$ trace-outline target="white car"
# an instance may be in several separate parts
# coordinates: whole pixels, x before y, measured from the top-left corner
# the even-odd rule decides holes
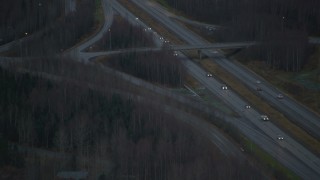
[[[278,135],[277,139],[280,140],[284,140],[284,137],[279,135]]]
[[[260,80],[256,80],[256,84],[261,84],[261,81]]]
[[[223,90],[227,90],[228,89],[226,85],[222,85],[221,88]]]
[[[245,105],[245,109],[250,109],[252,107],[249,105]]]
[[[174,51],[173,55],[176,56],[178,56],[178,52],[176,51]]]
[[[215,28],[211,26],[206,26],[206,30],[207,28],[210,32],[211,31],[215,30]]]
[[[207,77],[212,77],[213,75],[211,73],[207,73]]]
[[[261,119],[264,121],[268,121],[269,119],[267,115],[261,115]]]
[[[277,97],[279,99],[283,99],[285,97],[281,94],[278,94]]]

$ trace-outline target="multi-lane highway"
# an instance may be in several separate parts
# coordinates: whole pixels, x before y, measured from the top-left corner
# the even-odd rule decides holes
[[[267,83],[264,83],[260,85],[263,91],[261,95],[264,99],[274,106],[286,115],[291,119],[299,123],[302,127],[306,129],[310,132],[315,136],[320,138],[320,117],[316,114],[308,109],[304,106],[300,104],[288,97],[286,97],[280,101],[276,98],[278,94],[282,94],[281,92]],[[169,18],[165,14],[167,13],[161,13],[159,9],[153,10],[154,6],[149,6],[149,2],[144,0],[142,1],[134,0],[133,2],[137,3],[137,4],[169,29],[182,39],[190,44],[197,45],[206,44],[207,42],[194,33],[182,26],[176,23]],[[221,54],[213,54],[208,51],[203,51],[203,53],[210,57],[218,64],[227,71],[232,74],[244,83],[244,84],[253,89],[256,89],[256,81],[265,82],[262,78],[253,73],[242,66],[234,63],[227,59]]]
[[[286,165],[291,165],[287,167],[289,167],[293,170],[299,175],[308,179],[316,179],[316,177],[320,177],[319,171],[320,169],[320,160],[313,154],[297,142],[274,125],[269,121],[263,121],[260,117],[261,114],[253,108],[249,109],[245,109],[245,107],[248,103],[231,90],[221,90],[222,85],[219,81],[213,78],[209,78],[205,76],[206,72],[202,69],[192,62],[185,58],[184,62],[190,73],[209,90],[220,97],[235,110],[242,115],[243,119],[234,119],[235,121],[230,122],[237,127],[245,134],[256,143],[260,145],[264,149],[272,155],[277,158],[278,156],[277,152],[280,148],[282,151],[287,152],[286,156],[282,157],[279,161]],[[269,143],[265,143],[261,144],[261,140],[262,136],[258,135],[254,135],[242,128],[239,124],[246,124],[253,129],[258,129],[262,135],[266,135]],[[279,135],[284,137],[284,140],[279,140],[277,139]],[[294,162],[300,162],[298,163],[292,163]]]
[[[180,54],[181,59],[191,74],[209,90],[218,96],[243,117],[236,119],[227,118],[226,120],[238,127],[245,135],[277,159],[286,166],[305,179],[319,179],[320,175],[320,159],[313,154],[269,121],[262,121],[260,117],[260,113],[253,108],[249,109],[245,109],[246,101],[231,90],[221,90],[222,82],[212,78],[208,78],[205,71],[182,54]],[[213,54],[208,51],[202,50],[206,55],[213,58],[215,62],[219,64],[223,68],[237,77],[250,88],[255,89],[257,80],[262,81],[259,85],[263,90],[260,95],[273,105],[286,114],[304,125],[304,127],[317,134],[319,130],[319,117],[315,114],[311,112],[306,108],[287,97],[281,100],[275,99],[280,92],[255,74],[247,70],[242,66],[235,64],[228,60],[222,55],[218,53]],[[189,30],[173,21],[167,17],[163,9],[154,9],[146,0],[131,0],[156,19],[186,42],[194,46],[202,46],[208,43]],[[117,10],[120,14],[125,14],[127,18],[131,18],[133,20],[137,20],[133,15],[120,5],[117,1],[103,0],[103,5],[106,21],[100,32],[86,42],[71,51],[71,55],[87,60],[93,54],[88,54],[82,51],[95,42],[99,40],[108,29],[112,23],[113,17],[112,7]],[[224,144],[223,148],[235,148]],[[279,140],[278,136],[284,137],[284,140]],[[158,45],[162,44],[158,40]],[[302,118],[303,122],[298,118]]]
[[[309,179],[316,179],[320,177],[319,173],[319,159],[302,146],[271,123],[260,120],[260,114],[253,109],[251,109],[241,113],[244,118],[236,122],[231,120],[240,130],[256,143],[289,168],[302,177]],[[210,90],[216,94],[220,95],[224,101],[239,112],[242,112],[244,107],[247,103],[230,90],[224,91],[220,89],[222,83],[212,79],[208,80],[205,75],[207,73],[190,61],[186,57],[184,61],[190,73],[206,86]],[[172,31],[182,35],[182,38],[191,44],[201,45],[205,43],[198,36],[178,25],[168,19],[168,22],[164,21],[163,24],[167,24],[168,28],[178,26],[177,30],[170,28]],[[113,6],[120,14],[124,14],[133,21],[137,19],[116,1],[114,1]],[[252,133],[256,131],[247,132],[248,128],[254,129],[258,128],[259,133]],[[285,140],[281,141],[277,139],[278,135],[284,136]],[[267,139],[269,140],[262,144],[261,138]],[[161,23],[165,18],[158,16]],[[148,7],[144,7],[142,3],[142,7],[148,12]],[[254,83],[260,78],[254,78]],[[281,152],[282,156],[279,156],[279,152]],[[157,17],[157,14],[152,16]],[[205,51],[210,56],[211,54]],[[143,26],[147,26],[144,23]]]
[[[288,153],[285,155],[291,158],[281,158],[278,160],[293,170],[299,175],[307,179],[316,179],[320,177],[320,162],[318,157],[317,157],[285,133],[270,122],[271,121],[266,122],[261,120],[260,113],[253,108],[240,114],[244,117],[243,123],[244,122],[252,127],[257,128],[276,144],[266,144],[262,146],[267,152],[273,151],[273,153],[269,153],[275,157],[278,155],[275,151],[281,149]],[[191,74],[206,87],[214,93],[221,97],[229,105],[239,112],[243,112],[244,107],[247,103],[233,91],[227,90],[221,90],[221,83],[212,78],[209,79],[205,76],[206,72],[190,61],[185,59],[186,66]],[[148,5],[147,1],[131,0],[148,13],[181,38],[190,44],[200,45],[207,43],[192,32],[169,19],[165,14],[153,9],[154,8]],[[217,63],[243,81],[247,81],[255,86],[257,80],[264,82],[261,78],[256,75],[252,76],[245,68],[234,64],[219,54],[215,54],[215,62]],[[274,92],[273,96],[268,98],[275,99],[278,93],[277,90],[264,84],[266,87],[262,88],[269,88],[268,92]],[[254,142],[259,142],[259,136],[255,137],[249,136]],[[277,140],[278,135],[284,136],[285,140]],[[213,57],[211,53],[204,51],[209,57]],[[318,117],[316,115],[314,121],[318,121]],[[281,104],[284,99],[278,102]],[[308,112],[308,114],[312,116],[312,113]],[[241,79],[244,77],[249,79]],[[245,130],[241,129],[244,133]]]
[[[71,51],[70,55],[76,56],[77,57],[84,61],[88,61],[90,58],[102,55],[106,55],[103,53],[111,53],[109,52],[96,52],[92,53],[84,52],[85,49],[89,47],[100,39],[103,35],[110,27],[112,23],[113,19],[113,8],[120,14],[125,17],[130,21],[137,23],[141,26],[148,29],[148,26],[138,19],[125,8],[115,1],[111,0],[103,0],[105,19],[105,23],[102,29],[92,38]],[[238,148],[211,125],[194,117],[191,117],[190,114],[186,116],[181,112],[174,115],[179,119],[183,119],[188,123],[199,129],[227,156],[241,156],[239,148]],[[170,97],[179,101],[183,101],[188,104],[194,105],[194,103],[187,102],[184,98],[171,94],[160,88],[149,83],[145,82],[133,77],[120,72],[115,71],[105,68],[106,71],[112,71],[113,74],[119,74],[123,78],[138,86],[142,86],[153,91]],[[163,42],[159,40],[159,35],[155,34],[155,40],[157,45],[161,46]],[[166,107],[166,111],[169,112],[173,111],[172,108]],[[241,46],[248,46],[248,44],[246,43]],[[142,48],[144,52],[146,48]],[[174,110],[174,112],[178,112],[178,110]],[[181,116],[185,116],[185,117],[181,118]],[[189,117],[187,120],[186,117]],[[239,46],[239,44],[236,45]]]
[[[241,153],[240,149],[220,132],[215,127],[199,118],[194,116],[179,109],[175,109],[166,105],[164,111],[168,113],[175,112],[174,116],[178,119],[182,120],[200,130],[202,134],[206,136],[227,156],[235,157],[244,158]],[[138,20],[129,12],[119,4],[113,5],[113,1],[109,0],[102,0],[105,21],[102,28],[94,35],[86,41],[68,51],[65,55],[75,57],[82,61],[87,62],[90,58],[102,55],[98,52],[92,53],[84,52],[86,49],[96,42],[102,37],[105,32],[107,32],[111,25],[113,20],[113,7],[119,11],[117,12],[128,18],[131,17],[131,21],[135,22],[139,22],[139,24],[146,28],[148,27],[142,22]],[[185,104],[189,104],[195,108],[200,108],[194,105],[198,104],[194,102],[185,97],[176,95],[169,91],[151,84],[139,79],[123,73],[104,67],[105,72],[113,75],[117,75],[126,81],[137,86],[143,87],[153,92],[153,93],[160,94]],[[24,60],[20,58],[4,57],[0,57],[1,61],[0,62],[1,66],[6,67],[7,63],[19,62]],[[42,77],[48,78],[57,81],[64,81],[66,78],[57,77],[51,74],[49,75],[41,74]],[[156,36],[155,40],[158,46],[162,45],[162,41],[158,41],[160,36]],[[8,44],[4,49],[10,48],[11,44]],[[142,97],[135,96],[138,100],[144,98]],[[109,53],[107,52],[100,52],[103,53]],[[202,110],[207,107],[203,107]]]

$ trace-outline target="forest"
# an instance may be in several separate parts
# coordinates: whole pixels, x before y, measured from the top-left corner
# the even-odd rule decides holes
[[[313,50],[308,43],[308,36],[319,36],[320,30],[320,1],[316,0],[308,0],[304,1],[298,0],[262,0],[258,1],[254,0],[217,0],[213,1],[209,0],[163,0],[171,6],[191,17],[197,20],[214,24],[221,25],[223,28],[214,33],[215,39],[219,41],[242,41],[253,40],[263,42],[259,48],[250,49],[245,55],[252,59],[260,59],[266,62],[266,64],[275,69],[282,69],[288,71],[300,71],[307,62],[309,57]]]
[[[72,154],[77,157],[95,158],[99,157],[100,160],[111,160],[115,165],[110,174],[98,172],[89,176],[102,179],[119,179],[133,177],[137,179],[219,179],[262,179],[261,173],[246,161],[241,162],[236,158],[227,158],[207,139],[196,133],[194,129],[178,120],[170,114],[164,113],[163,107],[148,100],[159,98],[157,94],[144,93],[142,89],[137,91],[131,85],[119,81],[119,77],[106,75],[102,69],[96,66],[87,65],[71,61],[60,60],[53,61],[35,60],[29,63],[39,65],[30,67],[29,73],[21,71],[22,66],[0,69],[0,78],[1,82],[0,93],[0,123],[1,141],[15,142],[25,146],[38,147],[55,151]],[[89,167],[90,163],[76,162],[71,169]],[[21,168],[29,169],[22,164],[27,164],[29,160],[21,160]],[[18,161],[8,161],[2,165],[11,164],[16,165]],[[65,70],[72,66],[76,71],[69,72]],[[141,97],[139,101],[135,98],[138,91]],[[91,75],[82,79],[83,72]],[[28,62],[22,67],[29,67]],[[49,177],[43,174],[38,177]],[[126,89],[126,93],[123,93],[122,89]],[[30,72],[43,72],[38,74]],[[54,168],[59,171],[59,166]],[[133,96],[127,95],[133,92]]]
[[[2,40],[0,44],[8,42],[21,37],[25,36],[25,32],[29,33],[29,34],[49,25],[55,21],[64,14],[64,0],[12,0],[8,1],[4,0],[1,0],[0,13],[0,19],[1,17],[0,26],[0,37]]]
[[[153,83],[157,83],[163,85],[171,87],[183,87],[185,80],[186,76],[186,72],[185,68],[180,60],[175,56],[173,56],[173,51],[164,49],[162,51],[156,52],[149,52],[121,54],[117,56],[112,56],[107,58],[103,63],[108,66],[148,81]]]
[[[118,70],[150,82],[172,87],[182,87],[184,84],[186,73],[182,62],[175,56],[173,51],[164,46],[161,51],[153,52],[141,52],[125,53],[118,55],[113,55],[98,61],[105,65]],[[114,49],[119,49],[143,47],[150,47],[155,46],[152,33],[148,30],[134,24],[132,24],[125,19],[119,16],[115,16],[113,23],[109,31],[104,34],[103,38],[89,48],[88,51],[94,51]]]
[[[1,18],[4,18],[2,28],[0,24],[0,39],[3,35],[3,44],[7,41],[18,39],[33,34],[35,38],[30,38],[20,42],[14,49],[14,54],[20,56],[49,56],[66,50],[78,42],[81,37],[92,31],[92,30],[95,25],[95,19],[94,14],[97,7],[95,1],[88,0],[84,0],[78,3],[76,11],[66,14],[64,10],[64,0],[40,2],[32,1],[20,1],[14,0],[9,3],[2,3],[7,6],[1,6],[0,8],[6,8],[5,11],[1,11]]]
[[[200,110],[196,111],[184,103],[173,98],[184,99],[176,95],[166,96],[153,89],[142,87],[149,82],[171,88],[181,88],[185,82],[186,74],[181,61],[178,61],[171,50],[165,49],[159,52],[132,53],[115,56],[103,60],[103,66],[84,64],[68,59],[42,57],[63,51],[74,44],[85,34],[91,30],[94,23],[95,2],[90,0],[81,0],[77,7],[77,12],[66,15],[61,11],[64,1],[21,1],[13,0],[0,8],[1,18],[5,19],[0,26],[0,34],[6,37],[5,42],[25,36],[25,32],[35,32],[45,27],[45,31],[37,38],[20,43],[15,52],[22,56],[41,56],[41,58],[29,58],[19,63],[0,68],[0,179],[5,176],[3,169],[17,169],[17,177],[11,179],[54,179],[58,171],[71,170],[84,170],[90,172],[89,179],[154,179],[162,180],[173,179],[177,180],[236,179],[264,179],[263,173],[254,162],[242,161],[236,157],[226,157],[212,142],[176,116],[165,111],[172,108],[195,114],[219,122],[222,128],[229,125],[217,117]],[[117,18],[111,28],[95,48],[101,50],[153,45],[152,34],[146,32],[140,27],[129,25],[127,21]],[[71,156],[72,160],[51,163],[50,169],[42,165],[49,159],[38,159],[35,164],[30,157],[19,155],[16,145],[27,148],[37,148]],[[101,162],[112,162],[112,169],[108,172]],[[127,74],[146,80],[132,83],[135,79]],[[220,35],[221,39],[226,40],[224,36]],[[89,161],[81,161],[84,157]],[[210,113],[216,110],[210,108]],[[274,172],[274,176],[280,175]]]

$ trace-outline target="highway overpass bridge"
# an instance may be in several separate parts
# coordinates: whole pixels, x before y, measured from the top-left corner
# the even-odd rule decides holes
[[[217,43],[204,44],[198,45],[175,45],[169,46],[174,50],[178,50],[176,51],[183,50],[192,50],[197,49],[195,50],[208,49],[231,49],[242,48],[246,48],[250,46],[256,45],[258,43],[253,41],[251,42],[235,42]]]
[[[89,59],[100,56],[104,56],[120,54],[126,53],[141,52],[152,51],[171,50],[175,51],[188,50],[198,50],[199,55],[201,60],[201,50],[206,49],[233,49],[246,48],[257,44],[257,42],[229,42],[227,43],[212,43],[197,45],[177,45],[163,44],[166,46],[160,47],[156,47],[154,48],[150,47],[134,48],[126,49],[122,49],[111,51],[91,52],[84,53],[83,56],[87,59]]]
[[[201,50],[206,49],[234,49],[245,48],[258,44],[257,42],[252,41],[250,42],[236,42],[216,43],[212,43],[196,45],[172,45],[168,43],[164,43],[164,47],[144,47],[138,48],[122,49],[111,51],[91,52],[83,52],[82,55],[85,59],[89,59],[100,56],[114,55],[119,54],[137,52],[156,51],[160,51],[165,49],[170,50],[176,51],[187,50],[198,50],[199,55],[201,60]]]

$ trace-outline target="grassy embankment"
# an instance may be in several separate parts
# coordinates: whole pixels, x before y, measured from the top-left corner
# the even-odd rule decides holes
[[[314,53],[309,62],[301,72],[297,73],[286,72],[277,70],[266,69],[262,62],[256,61],[246,61],[238,57],[240,62],[241,62],[247,67],[264,78],[269,82],[286,93],[287,95],[292,97],[308,107],[318,114],[320,111],[320,91],[317,89],[320,89],[320,65],[319,61],[320,53],[320,48],[318,47],[316,52]],[[205,60],[200,62],[204,68],[217,74],[222,80],[229,83],[229,85],[238,90],[243,97],[247,97],[250,103],[254,104],[258,107],[260,111],[270,115],[275,120],[274,123],[281,127],[284,130],[295,137],[299,141],[318,155],[320,152],[320,142],[298,126],[296,125],[275,109],[269,105],[263,102],[263,100],[254,94],[249,92],[247,88],[238,82],[237,78],[233,77],[233,78],[227,73],[220,70],[220,67],[210,60]],[[201,29],[193,27],[192,30],[211,42],[215,42],[212,36],[203,35]],[[314,89],[308,89],[302,85],[305,81],[308,86]],[[192,25],[185,25],[189,28]],[[251,98],[255,96],[255,98]],[[243,63],[248,62],[250,63]]]
[[[309,149],[317,154],[320,154],[320,143],[317,139],[313,137],[301,128],[292,122],[281,113],[267,103],[259,97],[254,94],[254,93],[241,83],[240,83],[238,79],[223,70],[216,64],[211,60],[205,59],[201,61],[198,61],[201,66],[207,70],[211,72],[216,76],[220,78],[222,81],[227,82],[230,87],[237,90],[237,91],[242,97],[246,97],[247,100],[261,111],[270,116],[274,123],[290,134],[300,142],[308,147]],[[320,56],[320,47],[317,52],[311,59],[310,63],[306,66],[305,70],[298,74],[296,73],[291,73],[281,72],[273,70],[266,70],[264,65],[257,66],[253,62],[246,65],[258,74],[265,78],[269,82],[283,90],[290,96],[297,98],[301,102],[305,102],[308,107],[312,108],[315,112],[319,112],[320,102],[320,91],[308,91],[304,88],[305,93],[293,95],[289,93],[290,90],[295,93],[297,88],[301,88],[302,87],[292,82],[300,77],[312,77],[312,81],[316,80],[319,84],[320,80],[320,73],[318,73],[320,68],[319,58]],[[194,31],[200,35],[203,35],[199,29],[195,31],[198,28],[193,28]],[[204,36],[205,39],[208,39],[207,36]],[[211,42],[214,39],[210,39]],[[195,54],[193,57],[196,58]],[[314,67],[319,67],[315,69]]]
[[[281,90],[289,96],[308,107],[316,113],[319,114],[320,112],[320,46],[317,46],[314,53],[311,56],[307,63],[300,72],[288,72],[266,68],[264,64],[260,61],[246,60],[239,58],[239,61],[244,65],[267,80],[269,82]]]
[[[262,149],[251,141],[247,139],[244,137],[243,138],[242,136],[243,144],[245,151],[253,157],[254,157],[256,161],[260,162],[265,169],[267,169],[268,172],[272,172],[275,177],[275,179],[289,179],[291,180],[296,179],[294,180],[301,179],[296,174],[279,163],[277,160],[267,153]]]
[[[156,21],[145,12],[138,7],[132,3],[128,2],[129,1],[120,0],[121,3],[134,14],[145,22],[163,36],[176,44],[182,44],[182,41],[170,32],[164,28],[161,24]],[[226,76],[227,73],[222,70],[217,65],[212,63],[212,61],[204,60],[199,64],[202,64],[204,68],[208,69],[210,71],[214,72],[218,69],[220,73],[216,74],[216,76],[228,77],[226,78],[220,78],[229,84],[232,88],[236,87],[240,92],[244,92],[239,94],[245,97],[249,94],[251,95],[247,99],[250,99],[254,96],[256,100],[263,101],[258,97],[256,96],[238,81],[235,77],[231,77],[230,75]],[[283,173],[285,177],[297,177],[297,176],[278,162],[269,155],[264,151],[256,146],[252,143],[249,143],[256,149],[254,156],[257,160],[263,164],[266,164],[273,168],[275,171]],[[280,113],[278,113],[279,116],[284,118],[284,116]],[[265,107],[272,108],[265,103]],[[198,84],[197,82],[193,82],[194,86]],[[233,83],[229,83],[229,80],[232,80]],[[241,87],[237,87],[238,84]],[[194,56],[194,53],[191,54]]]

